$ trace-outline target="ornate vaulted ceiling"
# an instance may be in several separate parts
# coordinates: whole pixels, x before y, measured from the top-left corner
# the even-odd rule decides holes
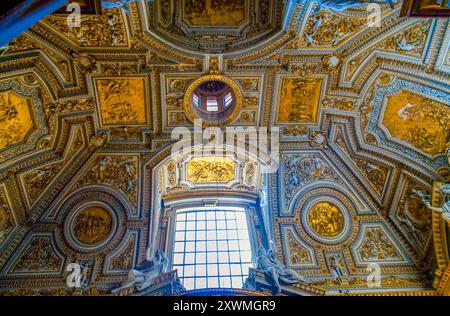
[[[228,126],[279,126],[281,130],[281,168],[267,179],[267,206],[270,211],[270,230],[282,260],[310,280],[313,285],[332,293],[347,290],[357,293],[369,290],[365,282],[368,263],[380,263],[382,271],[382,290],[433,295],[432,276],[435,267],[430,214],[414,190],[431,191],[433,181],[449,181],[450,171],[446,155],[450,133],[450,23],[448,19],[398,19],[400,3],[393,8],[383,4],[381,23],[374,27],[367,27],[367,11],[362,7],[338,11],[317,7],[314,1],[231,1],[163,0],[144,4],[129,2],[127,12],[119,8],[105,9],[101,15],[82,15],[81,27],[69,28],[65,14],[50,15],[9,43],[0,60],[0,291],[5,294],[71,294],[65,287],[66,265],[71,262],[80,262],[90,266],[90,286],[86,294],[107,293],[125,279],[128,271],[142,261],[152,240],[151,214],[162,191],[171,194],[153,174],[170,155],[171,131],[176,127],[193,127],[192,119],[183,104],[183,98],[191,82],[208,73],[212,59],[218,58],[218,72],[233,81],[242,93],[242,106]],[[79,233],[75,224],[90,216],[96,216],[106,223],[98,234]],[[323,212],[334,215],[336,225],[331,231],[319,225]],[[335,277],[336,263],[343,272],[339,279]]]

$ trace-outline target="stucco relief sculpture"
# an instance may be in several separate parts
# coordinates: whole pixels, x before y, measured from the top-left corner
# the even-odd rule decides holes
[[[0,150],[6,147],[17,143],[23,140],[27,134],[34,126],[31,113],[30,112],[27,99],[18,96],[10,92],[4,92],[0,94]]]
[[[130,271],[128,275],[128,279],[124,282],[122,286],[112,291],[112,293],[117,293],[123,290],[127,289],[134,288],[139,291],[145,290],[147,288],[153,285],[157,277],[163,273],[167,272],[168,264],[168,260],[161,249],[156,251],[155,256],[145,263],[142,269],[134,269]]]
[[[316,203],[308,212],[308,220],[309,224],[314,231],[321,236],[328,238],[335,237],[341,233],[344,227],[344,218],[342,213],[340,209],[334,205],[330,203],[326,202]]]
[[[294,284],[300,282],[306,282],[305,278],[292,269],[286,268],[284,264],[277,258],[275,247],[272,241],[269,250],[266,250],[263,246],[259,247],[257,255],[257,269],[263,270],[265,274],[274,284],[278,293],[282,292],[281,291],[281,283],[288,284]]]
[[[235,178],[235,164],[230,158],[226,157],[221,158],[213,157],[204,157],[202,158],[193,158],[187,165],[187,179],[195,183],[220,182],[225,183]]]

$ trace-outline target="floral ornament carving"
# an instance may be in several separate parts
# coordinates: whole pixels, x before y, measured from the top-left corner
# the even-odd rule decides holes
[[[169,81],[169,93],[184,93],[184,91],[186,87],[190,80],[188,79],[174,79]]]
[[[6,195],[4,191],[3,187],[0,187],[0,246],[1,246],[15,226],[15,222],[13,216],[12,211],[6,199]]]
[[[33,170],[25,175],[24,180],[30,202],[34,203],[37,199],[60,170],[63,166],[65,162],[61,162]]]
[[[374,187],[377,193],[381,194],[386,183],[387,176],[388,172],[388,169],[375,164],[369,161],[364,160],[355,158],[355,161],[358,167]]]
[[[360,18],[352,18],[332,13],[329,9],[323,9],[314,13],[308,18],[303,35],[303,40],[307,46],[327,46],[336,47],[357,32],[367,25],[366,19]]]
[[[319,154],[297,155],[299,154],[284,154],[282,157],[284,174],[283,177],[283,181],[285,193],[284,203],[287,210],[293,197],[298,190],[308,184],[316,181],[323,180],[338,182],[340,181],[333,171],[325,161],[323,161]]]
[[[258,79],[238,79],[237,81],[239,82],[245,92],[256,92],[258,91],[258,87],[259,81]]]
[[[374,262],[393,261],[402,260],[403,258],[395,246],[391,241],[382,228],[378,226],[370,226],[364,228],[364,234],[361,242],[357,250],[359,257],[362,262]]]
[[[294,234],[289,228],[286,232],[287,241],[287,245],[290,261],[293,265],[308,264],[313,263],[313,260],[310,251],[304,247]]]
[[[77,182],[78,187],[80,186],[92,184],[106,184],[125,193],[133,207],[137,207],[137,194],[138,190],[137,183],[138,158],[133,156],[100,156],[95,159],[93,164],[83,177]]]
[[[50,237],[43,237],[34,237],[24,251],[22,255],[13,268],[12,272],[16,273],[33,272],[58,272],[62,263],[62,259],[58,256],[53,248]]]
[[[419,23],[399,33],[394,36],[389,38],[380,45],[381,49],[403,53],[408,53],[420,57],[423,53],[428,35],[431,25],[431,21],[427,20]]]
[[[306,135],[308,131],[308,130],[307,126],[303,125],[289,125],[283,128],[283,135],[286,136],[293,136]]]
[[[351,100],[341,99],[331,98],[326,96],[322,102],[322,107],[325,108],[333,108],[348,111],[350,111],[356,108],[356,102]]]
[[[68,26],[66,17],[51,15],[42,20],[51,28],[53,28],[76,40],[79,45],[83,47],[121,47],[128,46],[128,40],[124,21],[121,10],[121,9],[115,9],[107,10],[103,15],[86,15],[82,16],[81,27],[70,27]]]
[[[135,247],[136,235],[132,234],[129,239],[126,245],[118,254],[111,258],[111,265],[110,263],[111,270],[117,270],[128,271],[132,269],[133,267],[134,259],[133,261]]]

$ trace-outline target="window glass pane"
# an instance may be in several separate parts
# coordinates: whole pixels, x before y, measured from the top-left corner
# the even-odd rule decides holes
[[[186,223],[186,230],[194,230],[196,229],[195,225],[195,221],[189,221],[187,222]]]
[[[196,278],[195,288],[206,288],[206,278],[204,277],[199,277],[201,278]]]
[[[185,240],[195,240],[195,231],[187,231],[185,235],[185,237],[186,235]]]
[[[185,224],[186,226],[185,222],[177,222],[176,225],[176,230],[179,231],[184,230],[185,228]]]
[[[238,237],[238,235],[236,230],[229,230],[228,233],[228,239],[230,240],[239,238]]]
[[[239,264],[230,264],[231,275],[242,275],[241,270],[241,265]]]
[[[179,231],[181,232],[176,232],[175,239],[178,240],[184,240],[185,238],[185,232],[183,231]]]
[[[174,265],[177,264],[183,264],[183,262],[184,254],[180,253],[176,253],[175,252],[173,261]]]
[[[194,286],[195,282],[194,284],[194,278],[183,278],[183,280],[182,281],[185,287],[191,289],[195,288]]]
[[[196,251],[206,251],[206,242],[204,241],[197,241],[197,244]]]
[[[218,261],[222,263],[227,262],[228,262],[229,258],[228,260],[228,252],[218,252]]]
[[[220,230],[222,231],[217,231],[217,239],[220,240],[225,240],[227,239],[227,235],[226,230]]]
[[[239,252],[235,251],[234,252],[230,252],[229,254],[230,258],[230,262],[240,262],[240,257],[241,257]]]
[[[203,221],[198,221],[197,224],[197,230],[204,230],[206,229],[206,225],[205,221],[201,220]]]
[[[191,252],[195,251],[195,242],[186,242],[186,250],[187,252]]]
[[[241,258],[242,262],[250,262],[251,260],[251,251],[241,251]]]
[[[217,277],[208,277],[208,288],[219,288],[219,281]]]
[[[216,231],[214,230],[210,230],[212,231],[208,231],[206,232],[207,236],[207,240],[215,240],[217,239],[216,235]]]
[[[214,265],[208,265],[207,268],[207,272],[208,276],[217,276],[218,274],[218,267],[215,263]]]
[[[242,277],[232,277],[232,287],[235,288],[242,288]]]
[[[206,263],[206,252],[200,252],[196,253],[196,264],[202,263]]]
[[[173,268],[177,269],[181,280],[186,289],[213,288],[241,288],[244,281],[248,274],[248,270],[251,265],[251,250],[245,212],[234,210],[192,210],[179,212],[176,217],[174,249],[173,258]]]
[[[207,224],[207,229],[210,230],[215,230],[216,228],[216,222],[214,221],[208,221]]]
[[[219,275],[221,276],[230,275],[230,267],[228,263],[224,264],[219,264]]]
[[[235,250],[233,251],[239,250],[239,244],[237,240],[229,240],[228,243],[229,250],[231,251]]]
[[[177,252],[184,252],[184,242],[176,242],[175,244],[174,251]]]
[[[220,279],[219,283],[221,288],[231,288],[231,279],[228,277],[220,277]]]
[[[217,223],[217,229],[226,229],[226,222],[223,220],[218,220]]]
[[[195,253],[186,253],[185,256],[185,264],[194,264],[195,262]]]
[[[206,240],[206,231],[197,231],[197,238],[196,236],[197,241],[202,240]]]
[[[217,263],[218,257],[216,252],[208,252],[207,255],[207,262],[210,263]]]
[[[190,212],[186,214],[186,218],[188,221],[192,221],[195,220],[196,216],[196,212]]]
[[[207,250],[208,252],[215,251],[213,252],[217,251],[217,242],[215,241],[207,241]]]
[[[195,269],[196,271],[196,276],[206,276],[206,265],[202,264],[198,265],[197,264]]]

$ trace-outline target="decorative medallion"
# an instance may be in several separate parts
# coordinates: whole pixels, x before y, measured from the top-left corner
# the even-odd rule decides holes
[[[72,226],[74,237],[81,243],[89,246],[93,246],[106,240],[112,231],[113,225],[113,219],[111,213],[103,207],[95,206],[90,206],[78,212],[78,213],[75,217]]]
[[[204,126],[221,126],[233,122],[240,113],[243,103],[243,95],[237,83],[227,77],[220,75],[206,75],[196,80],[189,85],[185,93],[183,103],[187,118],[192,122],[197,119],[201,119]],[[215,101],[213,100],[214,92],[217,96]],[[221,107],[222,95],[224,100]],[[229,97],[230,103],[226,104]]]
[[[215,182],[226,183],[234,179],[235,179],[235,163],[228,157],[200,157],[191,159],[187,164],[187,180],[196,183],[208,183]]]
[[[119,78],[99,78],[95,79],[98,96],[99,111],[100,123],[104,126],[148,126],[147,95],[147,86],[145,78],[141,77],[121,77]]]
[[[321,88],[322,84],[322,79],[314,78],[301,79],[295,78],[283,78],[280,89],[280,93],[277,120],[277,122],[287,123],[308,122],[316,122]]]
[[[313,230],[317,234],[325,238],[332,238],[338,236],[343,231],[344,227],[344,217],[341,210],[333,204],[328,202],[320,202],[313,205],[310,209],[307,216],[309,225]]]

